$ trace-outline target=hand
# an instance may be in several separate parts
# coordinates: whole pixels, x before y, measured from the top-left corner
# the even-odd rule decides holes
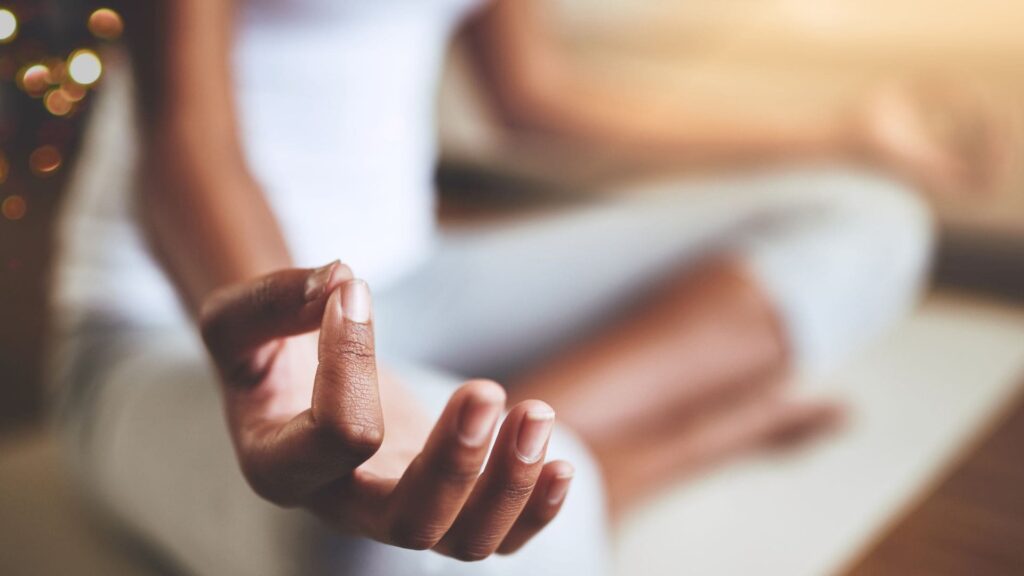
[[[485,469],[480,473],[506,399],[503,389],[491,381],[470,381],[456,391],[431,431],[417,424],[418,414],[405,392],[387,382],[383,401],[378,381],[369,290],[346,266],[336,263],[317,270],[283,270],[250,282],[219,289],[206,300],[199,318],[204,340],[220,372],[229,427],[242,471],[257,494],[280,505],[305,507],[339,529],[405,548],[432,549],[462,560],[479,560],[495,552],[512,553],[535,535],[559,512],[573,469],[567,462],[543,463],[555,413],[540,400],[522,401],[510,411],[501,426]],[[314,355],[309,335],[320,327]]]
[[[859,154],[923,187],[927,191],[942,197],[995,191],[1002,187],[1011,171],[1014,143],[1011,119],[1007,111],[985,94],[932,87],[928,90],[896,84],[890,84],[877,89],[866,97],[856,110],[852,124],[853,144]]]

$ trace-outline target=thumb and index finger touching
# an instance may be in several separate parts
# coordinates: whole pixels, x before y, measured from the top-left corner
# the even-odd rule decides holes
[[[383,419],[380,405],[373,337],[371,296],[365,281],[355,279],[350,269],[337,261],[317,269],[286,269],[246,282],[221,289],[209,296],[199,316],[203,338],[226,384],[228,408],[236,440],[246,475],[258,492],[274,501],[286,501],[342,476],[373,455],[383,441]],[[320,327],[317,369],[310,409],[276,425],[259,407],[274,404],[269,401],[252,402],[245,391],[261,382],[261,377],[271,365],[282,338],[309,332]]]
[[[268,274],[251,281],[235,284],[216,290],[205,301],[199,313],[199,323],[203,338],[222,375],[229,378],[252,361],[264,347],[282,338],[312,331],[320,324],[329,295],[343,283],[353,279],[353,272],[345,265],[335,261],[323,267],[314,269],[286,269]]]

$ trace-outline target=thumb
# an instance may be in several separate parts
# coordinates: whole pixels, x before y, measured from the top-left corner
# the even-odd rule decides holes
[[[242,369],[250,367],[264,347],[280,338],[312,331],[319,326],[328,296],[336,287],[354,276],[346,265],[336,261],[323,267],[314,269],[287,269],[271,273],[253,280],[220,288],[209,295],[204,302],[199,315],[199,325],[205,343],[221,373],[229,378]]]

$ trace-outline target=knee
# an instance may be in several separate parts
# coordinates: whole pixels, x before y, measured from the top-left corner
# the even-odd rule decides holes
[[[776,242],[757,242],[750,249],[752,266],[778,304],[792,335],[800,362],[813,371],[828,369],[852,349],[859,346],[906,314],[916,302],[929,270],[934,236],[933,221],[928,207],[915,191],[881,176],[852,171],[804,173],[787,188],[788,225]]]
[[[930,207],[919,192],[902,183],[879,174],[852,170],[828,170],[805,175],[807,179],[801,182],[798,191],[805,207],[813,208],[818,248],[831,250],[831,255],[844,254],[843,265],[857,271],[861,277],[875,279],[889,286],[919,286],[928,271],[935,240],[934,223]]]
[[[843,209],[849,212],[849,220],[862,228],[861,233],[865,236],[864,249],[874,251],[871,266],[876,277],[913,290],[923,283],[930,267],[935,240],[935,226],[931,208],[919,192],[894,180],[874,175],[860,175],[861,182],[853,202]]]

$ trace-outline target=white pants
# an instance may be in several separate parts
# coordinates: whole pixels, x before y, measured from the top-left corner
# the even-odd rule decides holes
[[[926,270],[931,243],[931,220],[919,200],[887,179],[836,169],[803,169],[661,184],[631,191],[622,197],[519,223],[446,235],[432,261],[400,284],[376,293],[377,346],[384,361],[397,362],[408,383],[436,413],[463,376],[504,377],[584,335],[622,302],[685,267],[723,252],[743,258],[779,309],[799,368],[821,372],[889,325],[913,304]],[[222,415],[215,376],[191,327],[126,326],[112,318],[89,318],[61,331],[63,385],[71,392],[65,421],[70,453],[91,495],[118,523],[182,569],[201,575],[264,574],[603,574],[608,567],[601,477],[586,449],[566,429],[555,430],[550,456],[571,460],[579,470],[564,509],[554,523],[518,554],[465,565],[429,552],[407,551],[336,535],[301,511],[278,509],[251,494],[236,466]]]

